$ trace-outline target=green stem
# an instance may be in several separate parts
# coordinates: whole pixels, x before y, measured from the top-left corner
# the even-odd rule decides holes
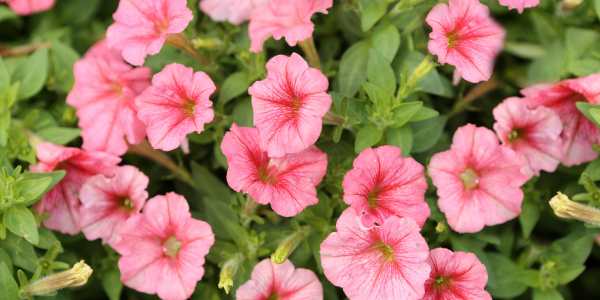
[[[179,33],[180,34],[175,34],[169,35],[166,42],[176,48],[180,49],[189,55],[193,58],[200,64],[204,66],[209,66],[210,64],[209,59],[197,52],[193,46],[190,40],[183,34]]]
[[[187,170],[179,166],[173,162],[169,156],[164,153],[159,151],[152,148],[148,142],[144,140],[143,142],[137,145],[129,145],[129,153],[136,154],[147,158],[152,160],[166,168],[172,172],[178,178],[192,187],[194,187],[194,183],[191,175]]]
[[[312,67],[319,69],[321,68],[320,58],[312,37],[300,42],[299,43],[300,48],[301,48],[306,56],[309,63]]]

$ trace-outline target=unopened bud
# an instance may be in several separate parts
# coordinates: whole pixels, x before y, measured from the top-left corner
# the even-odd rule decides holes
[[[564,10],[569,11],[573,10],[583,3],[583,0],[563,0],[561,4],[561,8]]]
[[[33,282],[24,287],[22,291],[25,295],[32,296],[42,296],[51,294],[61,289],[67,288],[78,287],[86,284],[93,271],[83,260],[74,265],[71,269],[50,275]]]
[[[242,254],[239,253],[234,256],[225,262],[221,269],[218,287],[225,290],[226,294],[228,294],[233,286],[234,281],[233,280],[237,273],[242,262],[244,258]]]
[[[600,209],[595,208],[590,206],[575,202],[569,199],[569,197],[559,192],[558,194],[551,199],[549,203],[553,210],[555,214],[559,217],[567,219],[573,219],[581,221],[593,225],[600,226]]]
[[[307,227],[302,227],[297,231],[285,238],[279,245],[275,251],[271,256],[271,260],[273,263],[280,264],[284,263],[288,258],[300,244],[308,235],[310,229]]]

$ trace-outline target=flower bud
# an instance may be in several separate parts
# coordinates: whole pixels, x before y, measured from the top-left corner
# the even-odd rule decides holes
[[[284,263],[287,259],[299,245],[308,235],[310,229],[307,227],[303,227],[298,230],[284,239],[279,245],[271,257],[271,260],[273,263],[280,264]]]
[[[565,195],[559,192],[558,194],[551,199],[549,203],[553,210],[556,215],[561,218],[578,220],[593,225],[600,226],[600,210],[596,208],[590,206],[575,202],[571,200]]]
[[[233,279],[235,277],[244,258],[242,254],[239,253],[234,256],[225,262],[221,269],[219,279],[218,288],[224,289],[228,295],[234,282]]]
[[[51,294],[61,289],[67,288],[78,287],[86,284],[93,271],[83,260],[73,265],[72,269],[50,275],[33,282],[24,287],[21,292],[28,296],[42,296]]]

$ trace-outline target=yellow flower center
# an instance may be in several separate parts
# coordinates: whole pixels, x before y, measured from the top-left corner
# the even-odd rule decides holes
[[[459,37],[458,34],[454,30],[447,35],[448,48],[455,48],[458,42]]]
[[[393,248],[389,245],[381,241],[378,242],[372,247],[381,253],[385,261],[393,261],[394,257],[394,252]]]
[[[468,168],[462,172],[459,176],[463,183],[465,188],[470,190],[475,188],[477,187],[479,183],[479,179],[478,175],[473,169],[469,168]]]
[[[183,105],[183,112],[186,117],[190,117],[190,118],[194,116],[196,103],[193,100],[189,99],[185,101]]]
[[[163,252],[168,256],[173,258],[177,256],[178,253],[181,248],[181,242],[177,240],[175,236],[171,236],[164,242],[163,247]]]

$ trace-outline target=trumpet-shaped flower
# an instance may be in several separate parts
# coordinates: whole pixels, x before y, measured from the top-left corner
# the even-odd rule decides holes
[[[264,259],[254,267],[250,280],[240,286],[236,292],[236,300],[269,300],[273,299],[284,300],[323,300],[323,291],[321,283],[315,274],[311,271],[307,269],[297,268],[288,260],[281,264],[274,263],[269,259]]]
[[[266,67],[268,73],[266,79],[255,83],[249,88],[249,93],[252,97],[252,104],[254,112],[254,123],[260,134],[260,139],[262,147],[267,150],[270,157],[280,157],[286,154],[301,152],[315,143],[319,137],[322,129],[322,118],[329,111],[332,101],[331,97],[327,94],[328,80],[318,69],[310,68],[304,59],[299,55],[295,53],[290,56],[278,55],[269,60]]]
[[[215,21],[229,21],[230,23],[238,25],[248,20],[253,10],[265,4],[269,0],[201,0],[199,5],[201,10],[208,15]]]
[[[183,32],[193,18],[192,12],[187,6],[187,0],[121,0],[117,9],[113,16],[114,22],[107,30],[107,40],[109,47],[117,49],[125,60],[130,64],[138,66],[143,65],[145,60],[146,56],[156,54],[161,50],[169,35]]]
[[[151,86],[136,98],[136,103],[139,119],[145,124],[147,136],[153,148],[169,151],[179,147],[186,139],[187,134],[194,132],[202,132],[205,124],[212,121],[214,117],[210,95],[217,89],[208,75],[202,72],[196,72],[192,69],[179,64],[169,64],[162,71],[154,75]]]
[[[290,154],[280,158],[269,158],[266,151],[260,147],[258,129],[239,127],[234,123],[229,132],[224,136],[221,148],[228,162],[227,181],[230,187],[236,191],[249,194],[259,204],[270,204],[273,210],[280,215],[288,217],[296,215],[308,206],[318,203],[316,188],[326,173],[327,165],[327,155],[314,146],[296,154]]]
[[[342,213],[336,224],[337,231],[331,234],[322,242],[320,250],[321,261],[325,275],[334,285],[342,288],[349,299],[364,300],[383,300],[394,299],[415,300],[422,299],[425,292],[424,283],[428,279],[431,268],[427,262],[429,250],[426,242],[419,232],[420,228],[412,219],[393,216],[386,219],[381,226],[375,226],[369,229],[362,227],[359,218],[351,207]]]
[[[455,132],[451,148],[447,151],[435,154],[432,158],[429,165],[429,173],[437,190],[439,208],[445,215],[449,225],[453,230],[463,233],[479,232],[485,226],[500,224],[517,217],[520,213],[523,196],[521,187],[530,177],[526,175],[527,161],[521,156],[508,147],[500,145],[497,138],[491,130],[469,124],[460,128]]]
[[[24,16],[46,11],[53,7],[55,3],[55,0],[5,0],[8,5],[16,14]],[[0,0],[0,3],[4,1]]]
[[[432,29],[428,46],[429,52],[437,56],[440,63],[454,65],[455,69],[455,81],[460,78],[475,83],[488,80],[491,76],[495,58],[502,49],[505,32],[490,16],[488,8],[477,0],[450,0],[448,4],[442,3],[436,5],[429,13],[426,18],[426,22]]]
[[[214,236],[209,223],[192,218],[187,202],[184,197],[174,193],[168,194],[154,197],[147,202],[142,213],[131,217],[119,232],[119,238],[114,244],[114,248],[121,256],[118,264],[121,274],[121,280],[125,285],[138,291],[150,294],[156,294],[163,300],[181,300],[188,299],[192,294],[199,280],[203,277],[205,257],[214,242]]]
[[[525,8],[532,8],[538,6],[540,2],[539,0],[499,0],[499,3],[503,6],[508,7],[508,9],[516,9],[519,13],[523,12]]]

